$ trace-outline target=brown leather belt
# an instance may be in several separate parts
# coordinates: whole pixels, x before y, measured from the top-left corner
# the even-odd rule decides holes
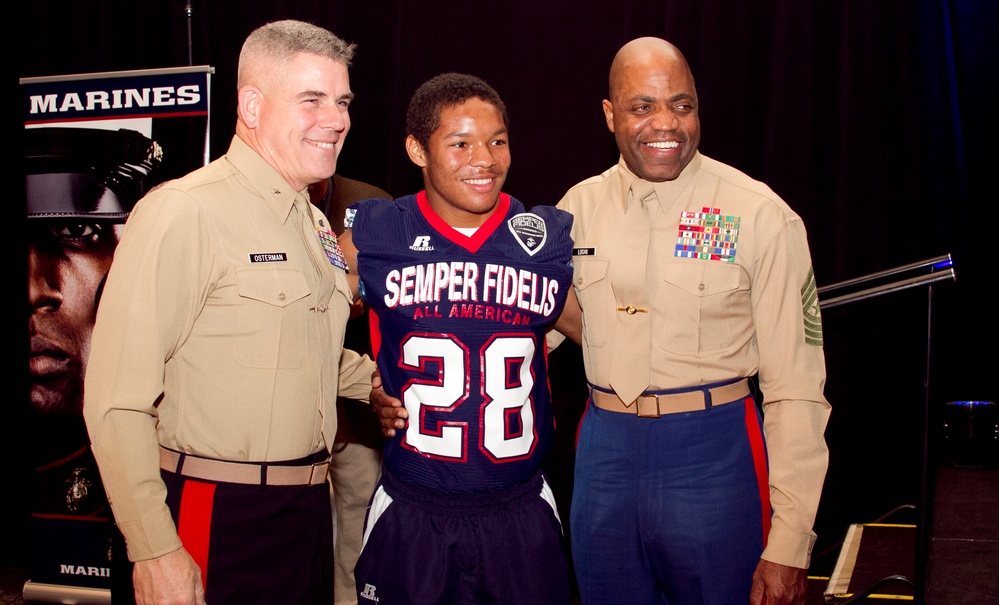
[[[160,446],[160,465],[162,469],[187,477],[214,482],[223,482],[252,485],[281,486],[304,485],[312,486],[324,483],[329,469],[330,459],[308,465],[286,466],[275,464],[269,464],[234,462],[204,458],[177,452]]]
[[[744,378],[733,383],[714,387],[698,387],[680,392],[655,394],[651,393],[642,395],[635,401],[625,404],[614,392],[610,393],[590,387],[591,399],[596,406],[602,409],[615,412],[634,413],[641,417],[657,418],[662,415],[701,410],[742,399],[750,395],[748,380]]]

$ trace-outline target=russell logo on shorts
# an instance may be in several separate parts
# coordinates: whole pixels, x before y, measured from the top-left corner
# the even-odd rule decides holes
[[[375,595],[376,587],[370,584],[365,584],[363,591],[359,594],[359,598],[365,599],[372,602],[379,602],[379,598]]]

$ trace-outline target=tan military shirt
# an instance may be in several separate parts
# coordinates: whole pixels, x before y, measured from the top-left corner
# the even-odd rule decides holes
[[[205,457],[235,461],[277,461],[298,459],[330,447],[336,429],[336,394],[367,400],[374,365],[369,359],[341,349],[351,296],[344,271],[331,265],[314,226],[327,220],[252,149],[235,137],[226,155],[207,166],[151,192],[137,204],[126,225],[99,307],[85,385],[85,415],[106,490],[133,561],[167,554],[181,545],[165,501],[165,490],[159,471],[159,445]]]
[[[812,530],[828,459],[823,435],[830,408],[824,396],[825,369],[819,311],[805,229],[799,217],[765,185],[728,166],[697,154],[676,180],[654,184],[659,206],[651,212],[652,228],[649,258],[658,265],[647,271],[653,330],[650,351],[623,347],[629,354],[650,356],[650,390],[689,387],[758,374],[764,399],[764,424],[770,467],[770,493],[774,515],[763,559],[806,569],[815,537]],[[574,214],[574,285],[583,313],[583,352],[587,380],[608,388],[612,355],[621,354],[615,346],[614,316],[630,302],[616,299],[615,277],[625,263],[646,262],[629,251],[622,223],[632,181],[636,179],[622,159],[614,167],[571,188],[557,206]],[[712,214],[721,214],[729,232],[716,240],[724,244],[707,253],[689,226],[712,228]]]

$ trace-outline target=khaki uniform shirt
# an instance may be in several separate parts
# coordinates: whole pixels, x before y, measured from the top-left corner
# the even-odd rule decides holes
[[[770,488],[773,519],[763,559],[807,569],[815,537],[812,529],[828,459],[823,435],[830,408],[823,394],[825,370],[818,302],[804,226],[799,217],[765,185],[728,166],[697,154],[676,180],[654,184],[659,204],[652,212],[652,230],[647,277],[653,328],[651,350],[641,352],[626,345],[615,349],[614,315],[630,301],[616,299],[614,285],[616,268],[646,261],[630,253],[622,225],[631,182],[636,179],[622,158],[616,166],[571,188],[557,206],[574,214],[572,233],[575,248],[586,254],[574,254],[574,287],[583,312],[583,353],[587,380],[593,384],[608,388],[612,355],[650,355],[650,389],[668,389],[695,386],[758,374],[764,398],[764,424],[770,468]],[[702,257],[683,246],[697,243],[680,237],[682,213],[721,213],[738,232],[715,258]],[[698,225],[702,219],[695,214],[685,219]]]
[[[126,539],[132,561],[158,557],[182,546],[165,502],[166,489],[160,478],[158,445],[201,456],[232,461],[280,461],[298,459],[330,447],[336,430],[336,394],[367,400],[374,366],[370,359],[341,349],[351,296],[344,271],[330,264],[314,225],[327,220],[309,204],[306,193],[295,191],[264,159],[236,137],[226,155],[207,166],[151,192],[137,204],[126,225],[99,306],[85,386],[85,417],[116,521]]]

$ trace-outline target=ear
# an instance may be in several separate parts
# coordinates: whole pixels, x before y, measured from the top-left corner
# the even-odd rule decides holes
[[[259,112],[262,99],[262,93],[257,87],[247,85],[239,89],[237,99],[237,110],[240,120],[250,129],[256,128],[259,122]]]
[[[608,128],[612,133],[615,132],[613,114],[613,107],[612,102],[606,99],[602,101],[602,106]]]
[[[405,142],[407,153],[413,163],[422,168],[427,168],[426,152],[422,146],[412,135],[408,135]]]

